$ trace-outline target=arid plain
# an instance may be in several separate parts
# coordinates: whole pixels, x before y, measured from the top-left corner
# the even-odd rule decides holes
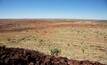
[[[84,60],[97,61],[102,63],[107,64],[107,21],[103,20],[79,20],[61,19],[1,19],[0,22],[0,45],[6,45],[6,47],[10,47],[19,48],[29,49],[39,51],[43,53],[51,55],[50,54],[50,50],[56,48],[61,50],[61,53],[58,55],[61,56],[66,57],[70,59],[80,60]]]

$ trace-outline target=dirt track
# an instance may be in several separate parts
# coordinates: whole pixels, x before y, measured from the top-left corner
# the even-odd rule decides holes
[[[59,57],[51,56],[40,53],[37,51],[27,50],[16,48],[5,48],[5,46],[0,46],[0,65],[105,65],[98,62],[94,62],[86,60],[82,61],[70,60],[64,57]]]

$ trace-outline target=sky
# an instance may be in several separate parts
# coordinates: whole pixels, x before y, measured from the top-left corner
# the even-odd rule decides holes
[[[72,19],[92,19],[107,20],[107,0],[0,0],[0,19],[11,18],[25,18],[23,19],[28,18],[57,18]]]

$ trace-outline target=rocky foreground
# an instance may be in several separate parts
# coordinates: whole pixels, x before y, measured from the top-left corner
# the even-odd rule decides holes
[[[22,49],[16,48],[7,48],[4,46],[0,46],[0,65],[104,65],[106,64],[102,64],[98,62],[94,62],[86,60],[82,61],[72,60],[66,59],[68,58],[55,56],[46,55],[37,51],[29,50]]]

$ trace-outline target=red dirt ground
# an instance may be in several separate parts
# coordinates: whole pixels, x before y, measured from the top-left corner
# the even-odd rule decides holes
[[[86,25],[82,24],[57,24],[53,25],[54,23],[58,23],[56,22],[50,22],[52,23],[48,22],[45,22],[41,21],[43,22],[39,21],[40,22],[34,21],[36,22],[32,21],[16,21],[18,22],[11,21],[13,22],[9,21],[7,22],[0,22],[0,32],[10,32],[21,31],[26,30],[39,29],[46,29],[51,28],[52,29],[56,28],[69,27],[73,27],[86,28],[98,28],[102,25],[96,24],[84,24]],[[21,26],[19,25],[26,26],[24,25],[29,26],[30,26],[30,27],[23,29],[17,30],[10,28],[12,27],[16,27],[14,26],[18,25]]]

